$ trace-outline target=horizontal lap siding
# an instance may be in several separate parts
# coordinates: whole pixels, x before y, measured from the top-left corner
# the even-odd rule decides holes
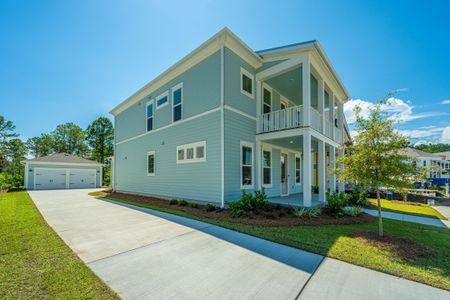
[[[254,144],[254,153],[256,150],[255,136],[256,132],[256,121],[231,111],[226,110],[224,111],[225,123],[225,182],[225,201],[233,201],[238,199],[241,197],[240,176],[240,157],[241,153],[240,148],[240,141],[250,142]],[[256,157],[255,158],[253,172],[254,186],[257,187],[257,175],[255,171]],[[253,192],[253,190],[246,190],[249,192]]]
[[[213,113],[158,131],[128,142],[116,145],[116,183],[115,188],[119,191],[162,196],[220,203],[220,119],[220,111]],[[176,164],[176,146],[206,140],[206,162],[180,164]],[[147,176],[147,155],[148,151],[156,151],[155,176]]]
[[[60,164],[62,165],[44,164],[37,164],[29,163],[28,165],[28,169],[24,171],[28,172],[28,184],[26,188],[29,189],[33,189],[34,187],[34,169],[37,168],[43,168],[62,169],[95,169],[96,171],[96,183],[98,188],[100,181],[100,167],[96,166],[78,166],[68,165]]]

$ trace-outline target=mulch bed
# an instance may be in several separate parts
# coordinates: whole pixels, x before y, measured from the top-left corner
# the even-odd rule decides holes
[[[435,256],[436,254],[434,250],[428,247],[413,240],[407,238],[395,236],[391,236],[387,235],[380,237],[377,232],[365,231],[356,231],[351,234],[355,239],[359,241],[375,247],[381,249],[385,249],[390,251],[394,253],[397,257],[405,259],[415,259],[418,257],[424,257]]]
[[[118,199],[144,204],[149,204],[164,208],[169,208],[188,213],[199,217],[203,217],[230,222],[256,226],[284,227],[297,226],[337,225],[362,224],[371,222],[375,219],[366,213],[362,213],[358,216],[354,217],[349,216],[345,216],[341,218],[336,218],[330,215],[329,211],[325,207],[322,211],[322,216],[315,218],[301,218],[291,215],[292,209],[290,208],[272,206],[266,209],[252,212],[245,216],[241,217],[233,217],[228,209],[219,209],[212,211],[206,211],[203,205],[199,205],[197,209],[189,206],[170,205],[168,200],[147,196],[135,195],[113,192],[104,191],[98,196],[107,196]]]

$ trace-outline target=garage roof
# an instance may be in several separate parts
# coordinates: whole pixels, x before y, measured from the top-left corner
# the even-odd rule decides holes
[[[24,161],[30,163],[34,162],[49,163],[60,163],[79,164],[86,164],[99,165],[99,163],[95,161],[85,159],[77,156],[71,155],[67,153],[56,153],[51,155],[42,157],[35,158],[28,160]]]

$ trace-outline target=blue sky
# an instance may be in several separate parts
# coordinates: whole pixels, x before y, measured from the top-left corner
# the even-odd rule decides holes
[[[441,104],[450,98],[450,1],[204,1],[38,1],[2,0],[0,6],[0,114],[13,121],[23,139],[53,130],[57,124],[72,121],[85,128],[97,116],[107,115],[110,109],[181,58],[226,25],[255,50],[315,39],[319,40],[353,99],[365,106],[394,89],[402,88],[407,89],[396,96],[396,116],[405,121],[398,125],[399,130],[412,135],[415,142],[438,141],[450,142],[450,104]]]

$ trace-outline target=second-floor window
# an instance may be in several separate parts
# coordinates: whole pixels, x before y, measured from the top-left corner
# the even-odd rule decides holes
[[[147,124],[147,131],[149,131],[153,130],[154,124],[154,101],[152,100],[147,103],[146,112]]]
[[[162,94],[157,97],[156,98],[156,109],[162,108],[162,107],[166,106],[169,102],[169,93],[167,90],[166,92]]]
[[[172,88],[172,121],[175,122],[179,121],[183,119],[183,84],[181,83]]]
[[[243,68],[241,68],[240,74],[241,88],[241,92],[245,95],[253,99],[254,97],[253,89],[254,89],[253,85],[254,81],[254,76],[249,72]]]
[[[271,91],[266,88],[263,88],[263,113],[267,113],[271,112],[272,102],[272,95]]]

